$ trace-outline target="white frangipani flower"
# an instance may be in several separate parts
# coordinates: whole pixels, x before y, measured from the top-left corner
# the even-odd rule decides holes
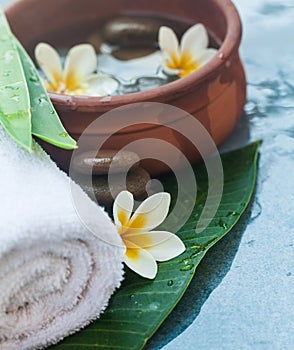
[[[154,279],[157,273],[157,265],[156,261],[160,262],[169,260],[181,254],[185,251],[185,246],[178,236],[166,231],[151,231],[161,224],[166,218],[168,214],[170,203],[170,194],[164,192],[153,195],[145,200],[132,215],[134,203],[133,195],[127,191],[123,191],[115,199],[113,211],[114,220],[119,233],[126,248],[125,258],[125,262],[128,267],[145,278]]]
[[[163,70],[168,75],[177,75],[180,77],[186,76],[195,71],[212,59],[212,58],[217,52],[217,50],[212,48],[208,48],[209,40],[208,34],[206,28],[201,24],[196,24],[187,30],[183,36],[180,43],[175,33],[171,28],[164,26],[161,27],[159,31],[159,45],[163,55]]]
[[[94,47],[89,44],[81,44],[71,48],[65,60],[64,69],[62,66],[61,59],[57,51],[51,46],[45,43],[39,43],[35,49],[35,54],[36,60],[44,73],[47,81],[45,83],[47,90],[62,94],[77,96],[79,95],[94,96],[103,96],[112,94],[118,88],[118,83],[116,80],[105,74],[95,74],[97,67],[97,56]]]

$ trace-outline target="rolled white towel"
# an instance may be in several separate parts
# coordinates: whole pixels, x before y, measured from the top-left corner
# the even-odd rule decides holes
[[[84,202],[85,211],[89,214],[89,219],[99,234],[99,238],[89,231],[79,218],[72,200],[69,178],[59,170],[40,147],[35,143],[35,153],[30,154],[15,144],[0,127],[0,199],[1,203],[0,220],[0,350],[18,350],[42,348],[58,341],[88,324],[92,320],[98,317],[105,308],[111,295],[121,282],[123,274],[122,264],[123,256],[120,237],[107,215],[76,186],[75,195],[79,192],[80,200]]]

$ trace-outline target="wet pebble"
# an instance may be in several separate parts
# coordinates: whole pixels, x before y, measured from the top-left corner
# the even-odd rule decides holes
[[[145,195],[146,191],[146,186],[150,180],[150,176],[147,171],[140,167],[137,167],[128,172],[126,179],[126,185],[124,180],[120,174],[112,175],[110,179],[106,176],[94,176],[92,181],[93,191],[91,185],[83,183],[83,179],[80,177],[79,183],[86,193],[91,197],[95,196],[99,205],[107,207],[111,206],[116,196],[127,187],[127,190],[133,194],[135,198],[140,199],[141,196]]]
[[[135,59],[143,57],[150,55],[156,51],[156,47],[150,48],[145,48],[141,47],[139,48],[125,48],[116,50],[112,52],[112,56],[113,56],[118,59],[123,61]]]
[[[103,29],[103,35],[105,42],[114,45],[121,47],[147,47],[154,46],[158,39],[158,33],[159,29],[162,24],[161,21],[154,19],[135,17],[118,17],[108,22],[107,22]]]
[[[122,151],[118,152],[117,150],[100,150],[98,154],[94,151],[85,152],[75,157],[72,164],[74,170],[79,173],[82,174],[105,175],[108,174],[111,165],[111,173],[123,173],[127,171],[132,167],[137,167],[140,162],[140,158],[136,153],[128,151]]]

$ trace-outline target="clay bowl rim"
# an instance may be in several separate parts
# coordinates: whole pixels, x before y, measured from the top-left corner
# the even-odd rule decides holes
[[[213,0],[216,6],[220,8],[225,18],[227,26],[225,37],[216,55],[205,65],[198,70],[185,77],[156,88],[147,91],[131,93],[122,95],[97,97],[89,96],[74,96],[63,94],[59,94],[49,91],[49,95],[55,106],[62,110],[67,111],[72,110],[71,106],[75,106],[74,110],[84,112],[90,111],[92,112],[104,110],[110,110],[117,107],[138,102],[151,101],[159,101],[163,103],[170,100],[170,96],[182,96],[202,83],[202,81],[207,80],[213,75],[222,70],[225,65],[238,50],[241,42],[242,34],[242,23],[238,12],[231,0]],[[6,10],[12,10],[18,4],[15,2],[6,7]]]

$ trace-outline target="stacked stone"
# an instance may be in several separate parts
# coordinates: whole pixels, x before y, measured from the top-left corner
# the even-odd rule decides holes
[[[154,52],[158,49],[158,34],[160,26],[165,25],[172,25],[171,21],[164,19],[148,18],[132,16],[133,17],[123,16],[113,18],[113,19],[105,23],[104,28],[103,26],[99,32],[94,33],[86,40],[95,47],[97,51],[101,50],[101,46],[104,42],[111,47],[113,56],[121,60],[128,60],[146,56]]]
[[[140,158],[136,153],[128,151],[120,151],[118,154],[118,150],[102,150],[97,153],[93,151],[82,153],[74,158],[72,162],[74,173],[78,175],[75,179],[87,194],[91,197],[94,195],[99,205],[109,208],[111,207],[117,194],[126,189],[133,194],[135,198],[139,199],[145,196],[146,192],[146,186],[150,180],[150,176],[147,171],[140,166]],[[89,181],[89,175],[92,175],[92,185]]]

